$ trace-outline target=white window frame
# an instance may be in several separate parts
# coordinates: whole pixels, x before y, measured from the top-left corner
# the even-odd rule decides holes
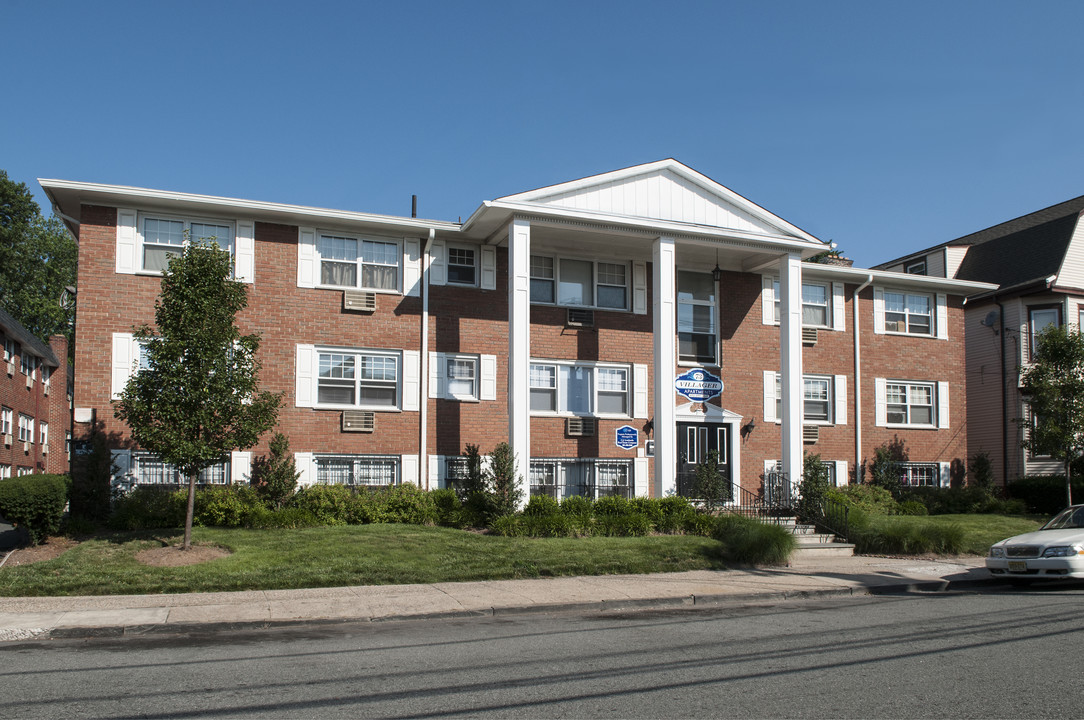
[[[932,293],[917,292],[889,289],[884,289],[883,312],[885,334],[892,334],[922,337],[935,337],[937,333],[937,297]],[[899,320],[895,321],[896,329],[890,329],[888,316],[890,312],[887,307],[887,298],[888,294],[902,295],[904,308],[903,312],[897,311],[891,311],[896,315],[902,314],[904,329],[899,330]],[[911,313],[908,301],[909,297],[924,297],[928,302],[929,314]],[[912,314],[916,317],[928,317],[928,331],[912,331]]]
[[[940,464],[936,462],[901,462],[899,466],[901,475],[900,484],[905,487],[940,487],[942,483],[942,472]]]
[[[837,316],[842,317],[842,307],[837,309],[836,305],[843,302],[843,292],[841,284],[828,281],[810,280],[802,280],[802,327],[824,329],[841,329],[841,319],[837,322]],[[773,307],[773,324],[780,325],[780,306],[781,298],[780,281],[778,277],[771,277],[771,288]],[[824,308],[825,322],[821,324],[814,324],[805,322],[805,311],[807,307]],[[824,288],[825,304],[806,302],[805,290],[810,287]]]
[[[130,462],[130,469],[135,485],[183,485],[187,483],[187,478],[183,477],[178,469],[163,461],[155,454],[143,451],[132,451]],[[231,463],[229,459],[224,459],[202,470],[196,483],[202,485],[227,485],[231,483]]]
[[[315,351],[315,382],[314,407],[332,409],[357,409],[387,411],[399,410],[402,406],[403,382],[403,367],[402,354],[398,352],[378,350],[317,347]],[[346,387],[345,380],[353,380],[352,388],[354,395],[354,403],[333,403],[319,401],[324,356],[332,357],[339,356],[352,358],[353,378],[337,378],[328,375],[327,387]],[[394,360],[395,382],[390,382],[385,379],[363,378],[361,373],[366,358],[381,360]],[[362,387],[387,388],[394,386],[395,391],[393,404],[360,403]]]
[[[18,356],[19,344],[12,338],[5,336],[3,344],[4,361],[12,362],[17,354]]]
[[[37,379],[37,371],[41,361],[36,357],[27,352],[24,351],[21,356],[21,370],[22,374],[28,377],[33,381]]]
[[[366,235],[322,229],[317,229],[313,249],[315,261],[315,287],[326,289],[353,289],[390,294],[402,294],[404,263],[403,243],[402,239],[372,235]],[[357,257],[352,261],[330,258],[326,262],[347,264],[352,262],[354,266],[354,285],[323,283],[323,264],[325,260],[321,253],[321,241],[325,239],[353,240],[357,245]],[[393,288],[366,286],[363,282],[365,266],[386,268],[393,267],[389,263],[364,262],[364,242],[378,243],[395,246],[395,283]]]
[[[19,412],[18,423],[18,440],[21,442],[28,442],[32,444],[35,442],[34,437],[34,418]]]
[[[313,457],[314,483],[318,485],[327,485],[334,484],[355,487],[383,487],[402,484],[403,472],[401,455],[317,454]],[[390,473],[390,482],[377,482],[373,480],[389,479]],[[332,464],[338,465],[338,469],[332,470]]]
[[[532,290],[532,304],[626,312],[631,311],[631,300],[633,291],[632,274],[632,262],[565,255],[558,255],[535,253],[530,256],[529,269],[529,277]],[[560,297],[561,275],[561,261],[588,263],[591,268],[591,279],[590,286],[592,295],[590,303],[562,303]],[[622,287],[624,291],[624,303],[622,307],[599,305],[599,287],[608,288]],[[600,265],[621,266],[624,270],[624,285],[619,285],[612,283],[600,282]],[[549,302],[533,299],[533,289],[540,283],[548,283],[552,290],[553,300]],[[552,276],[536,275],[536,271],[546,269],[536,260],[548,260],[551,264]]]
[[[846,375],[837,375],[803,374],[802,391],[802,416],[804,425],[817,425],[826,426],[846,424]],[[824,384],[827,389],[827,398],[822,400],[818,398],[815,402],[824,402],[827,406],[827,419],[811,419],[806,416],[806,403],[811,401],[807,396],[808,384],[811,382]],[[774,414],[770,415],[766,412],[766,420],[781,423],[782,412],[781,381],[781,373],[771,373],[774,377],[774,390],[772,398],[773,402]]]
[[[701,300],[693,298],[682,298],[680,290],[681,274],[705,275],[711,277],[710,273],[701,273],[694,271],[678,269],[675,281],[678,290],[676,303],[678,318],[675,319],[678,331],[678,344],[677,353],[679,366],[698,366],[705,365],[711,367],[720,367],[719,317],[718,302],[718,289],[713,279],[711,280],[712,286],[712,300]],[[712,339],[711,347],[713,356],[711,360],[704,360],[681,355],[680,335],[685,334],[696,336],[709,334],[694,330],[682,333],[680,319],[682,306],[691,307],[708,307],[711,311],[711,323],[712,329],[710,334]]]
[[[28,476],[34,474],[33,468],[24,466],[18,466],[17,471],[17,476],[20,477]]]
[[[927,262],[925,257],[907,262],[904,267],[904,272],[907,274],[920,275],[927,276]]]
[[[163,275],[163,270],[150,269],[146,267],[146,251],[148,247],[177,248],[176,254],[180,254],[192,243],[192,225],[212,225],[229,228],[230,235],[228,247],[223,248],[229,252],[236,272],[237,246],[237,223],[233,220],[205,217],[175,215],[164,213],[142,213],[138,213],[136,231],[138,257],[136,261],[137,274]],[[146,237],[146,224],[148,220],[181,223],[183,238],[181,244],[149,242]],[[204,239],[212,236],[199,236]],[[216,242],[222,247],[216,236]]]
[[[930,428],[938,426],[938,383],[895,380],[886,380],[885,409],[885,417],[886,425],[890,427],[913,427]],[[913,408],[930,407],[930,423],[912,422]],[[904,405],[906,418],[905,422],[894,422],[889,419],[889,406],[899,406]],[[904,388],[904,403],[892,403],[889,399],[890,388],[893,386]],[[918,389],[928,390],[930,400],[928,404],[913,401],[911,392]]]
[[[636,467],[638,461],[618,458],[532,458],[528,471],[530,494],[546,494],[559,500],[578,495],[595,499],[613,494],[620,494],[631,499],[637,496],[638,476],[642,471],[646,476],[646,461],[642,470]],[[535,488],[553,488],[553,492],[538,493]],[[626,492],[614,493],[613,488],[625,488]],[[553,483],[536,481],[551,479]],[[584,492],[572,492],[573,488]],[[617,476],[611,475],[616,470]]]
[[[479,273],[480,248],[474,245],[454,243],[448,243],[447,247],[446,268],[446,284],[465,287],[478,287]],[[470,267],[472,275],[472,280],[468,282],[453,280],[452,267],[461,268]],[[471,261],[469,265],[464,262],[453,262],[454,253],[471,252]]]
[[[479,397],[480,375],[479,360],[477,356],[444,354],[441,360],[442,366],[439,370],[445,380],[444,387],[444,398],[449,399],[467,401],[477,401]],[[471,387],[470,392],[458,392],[452,389],[453,381],[469,380]],[[453,368],[459,368],[468,370],[467,376],[453,376]]]
[[[14,418],[13,409],[12,409],[5,406],[0,408],[0,435],[9,435],[13,433],[13,426]]]
[[[1052,325],[1059,327],[1062,325],[1062,318],[1061,307],[1057,305],[1037,305],[1028,307],[1028,362],[1034,359],[1037,348],[1037,340],[1042,331]],[[1035,318],[1036,314],[1045,314],[1052,313],[1055,317],[1054,321],[1045,323],[1042,327],[1038,328]]]
[[[47,422],[43,421],[39,421],[38,426],[38,435],[40,443],[42,446],[48,445],[49,441],[48,432],[49,427]]]
[[[11,465],[5,464],[0,464],[0,480],[5,479],[10,479],[12,476],[12,470]]]
[[[530,410],[530,415],[547,416],[576,416],[614,418],[627,418],[633,416],[633,366],[621,364],[603,363],[579,363],[567,361],[532,359],[530,363],[531,369],[540,368],[551,368],[553,372],[553,386],[544,386],[535,383],[542,376],[533,372],[529,373],[530,391],[552,391],[555,410]],[[603,413],[598,411],[599,403],[599,370],[623,372],[625,377],[625,413]],[[567,390],[562,391],[562,368],[588,370],[590,386],[590,409],[586,412],[576,412],[568,409]],[[620,392],[601,390],[603,394],[616,395]]]

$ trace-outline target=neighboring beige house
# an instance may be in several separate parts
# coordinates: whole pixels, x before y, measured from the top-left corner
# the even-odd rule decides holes
[[[1028,364],[1035,335],[1050,324],[1084,326],[1084,225],[1081,221],[1084,200],[1082,196],[880,265],[878,269],[998,284],[998,289],[969,297],[965,304],[968,452],[989,454],[997,479],[1004,483],[1024,475],[1062,472],[1061,463],[1050,458],[1034,456],[1022,448],[1027,410],[1019,391],[1021,372]]]

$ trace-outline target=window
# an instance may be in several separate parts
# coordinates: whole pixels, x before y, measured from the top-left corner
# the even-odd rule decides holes
[[[0,464],[0,479],[7,479],[11,478],[11,466],[4,464]]]
[[[50,386],[50,382],[53,369],[43,364],[41,366],[41,371],[43,382],[44,387],[48,390]]]
[[[21,477],[26,476],[33,474],[33,469],[29,467],[19,466],[17,469],[17,476]]]
[[[42,445],[48,445],[49,441],[48,423],[43,421],[39,423],[39,440]]]
[[[627,263],[600,262],[569,258],[556,258],[532,255],[530,259],[531,302],[567,306],[625,310],[629,309],[629,272]]]
[[[20,413],[18,421],[18,439],[22,442],[34,443],[34,418]]]
[[[828,376],[819,376],[803,375],[803,423],[808,424],[831,424],[833,420],[832,412],[833,406],[833,378]],[[782,404],[781,375],[776,373],[775,403],[776,407],[775,418],[782,419]]]
[[[574,496],[583,496],[595,498],[617,495],[630,499],[633,495],[631,462],[623,460],[595,459],[532,459],[529,472],[531,495],[546,495],[559,499]]]
[[[178,485],[187,484],[187,479],[181,474],[179,470],[152,454],[143,452],[134,452],[132,456],[132,472],[136,484],[145,485]],[[213,485],[223,485],[228,483],[230,478],[230,463],[225,459],[202,470],[197,480],[198,484]]]
[[[447,395],[456,399],[476,399],[478,395],[477,390],[477,360],[472,358],[450,357],[445,360],[446,366],[447,388]]]
[[[26,352],[24,352],[21,357],[21,372],[32,379],[35,379],[35,372],[39,363],[39,359]]]
[[[716,312],[715,284],[711,274],[684,271],[677,271],[677,304],[678,356],[679,362],[717,365]]]
[[[10,362],[12,362],[18,353],[18,345],[14,339],[8,337],[4,337],[3,348],[3,360]]]
[[[388,408],[398,406],[398,355],[363,352],[319,352],[319,371],[317,387],[317,405]]]
[[[918,463],[906,462],[900,464],[900,481],[902,485],[913,487],[940,487],[940,466],[936,463]]]
[[[0,435],[8,435],[12,434],[13,420],[13,410],[3,406],[0,410]]]
[[[830,299],[831,295],[827,284],[813,283],[802,283],[802,326],[817,327],[829,327],[831,317],[830,310]],[[773,279],[774,311],[774,319],[776,323],[780,323],[780,306],[781,296],[780,283],[779,279]]]
[[[1030,333],[1029,354],[1029,358],[1034,358],[1038,347],[1038,339],[1042,331],[1050,327],[1057,327],[1061,325],[1060,307],[1044,307],[1042,308],[1029,308],[1029,327]]]
[[[217,243],[223,250],[234,253],[234,236],[232,224],[209,221],[192,221],[183,219],[144,217],[142,225],[143,239],[143,249],[142,268],[147,271],[160,272],[166,269],[170,257],[181,254],[186,243],[190,241],[209,242]]]
[[[463,456],[450,456],[445,458],[445,487],[460,489],[465,487],[464,483],[469,480],[470,475],[468,458]]]
[[[325,485],[334,484],[353,486],[388,486],[397,484],[400,459],[394,456],[349,455],[347,456],[319,456],[315,458],[317,483]]]
[[[629,368],[623,367],[565,364],[532,363],[530,370],[530,397],[531,411],[539,413],[555,413],[579,415],[616,415],[627,416],[629,412]]]
[[[927,265],[925,257],[907,263],[904,270],[906,274],[927,275]]]
[[[886,332],[892,332],[910,334],[933,335],[933,303],[930,295],[898,292],[885,290],[883,294],[884,302],[884,323]]]
[[[935,393],[933,384],[886,382],[886,420],[888,424],[932,426],[935,421],[934,409]]]
[[[400,251],[398,242],[335,235],[320,233],[317,244],[317,251],[320,258],[320,284],[328,286],[391,291],[398,290]]]
[[[476,285],[476,250],[470,247],[450,246],[448,250],[447,273],[447,284]]]

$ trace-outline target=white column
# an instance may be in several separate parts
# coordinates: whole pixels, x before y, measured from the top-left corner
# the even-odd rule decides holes
[[[655,497],[663,497],[676,491],[676,442],[674,380],[676,364],[676,331],[675,244],[673,238],[657,238],[653,245],[653,329],[655,377],[654,390]]]
[[[780,260],[780,340],[782,407],[781,427],[782,431],[782,449],[781,454],[783,469],[789,481],[798,482],[801,477],[803,463],[802,428],[802,354],[801,331],[802,327],[801,278],[801,260],[798,254],[788,254]]]
[[[508,403],[509,441],[517,460],[517,467],[523,482],[523,496],[526,500],[529,493],[530,449],[529,378],[530,352],[530,221],[516,218],[509,227],[508,308],[509,357],[508,364]]]

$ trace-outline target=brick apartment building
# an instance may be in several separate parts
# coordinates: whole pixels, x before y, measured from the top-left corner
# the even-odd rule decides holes
[[[71,434],[71,386],[69,372],[67,339],[55,334],[46,345],[35,337],[8,313],[0,309],[0,340],[3,344],[3,354],[0,360],[0,479],[39,473],[63,474],[68,472]]]
[[[250,305],[238,318],[244,332],[261,332],[262,386],[287,393],[278,429],[288,435],[305,483],[340,482],[369,485],[409,482],[433,489],[463,471],[459,456],[468,442],[486,451],[508,440],[532,493],[663,495],[679,490],[693,467],[713,449],[733,486],[757,493],[766,472],[777,467],[797,479],[804,452],[819,453],[841,485],[885,442],[902,442],[912,462],[906,471],[909,482],[942,485],[967,461],[962,298],[994,287],[976,282],[802,262],[827,248],[821,241],[679,162],[664,160],[485,202],[461,224],[61,180],[39,181],[80,242],[74,433],[81,437],[96,420],[112,439],[120,471],[138,482],[172,482],[173,471],[134,446],[109,405],[140,361],[132,328],[152,321],[161,268],[189,237],[213,237],[235,257],[235,277],[248,285]],[[207,473],[206,482],[242,481],[258,448],[237,453]]]

